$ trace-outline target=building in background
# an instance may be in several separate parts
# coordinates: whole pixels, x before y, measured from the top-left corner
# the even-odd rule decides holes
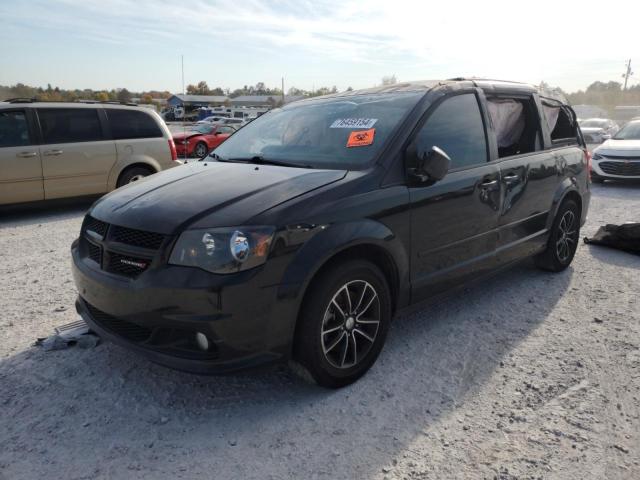
[[[168,98],[167,103],[168,107],[182,107],[188,110],[190,110],[201,107],[223,105],[230,99],[226,96],[195,95],[187,95],[177,94]]]

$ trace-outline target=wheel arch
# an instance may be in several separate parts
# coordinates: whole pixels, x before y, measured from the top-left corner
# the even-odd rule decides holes
[[[559,186],[555,193],[550,214],[547,219],[547,229],[550,229],[561,205],[567,199],[572,199],[577,203],[580,213],[579,218],[582,218],[583,204],[583,199],[577,184],[577,179],[566,178]]]
[[[282,299],[287,298],[295,301],[290,332],[291,343],[293,343],[301,310],[312,289],[313,283],[324,272],[341,261],[356,259],[367,260],[380,269],[387,281],[390,289],[393,311],[409,303],[409,260],[408,253],[399,238],[385,225],[373,220],[368,219],[352,223],[333,225],[309,240],[298,252],[285,273],[278,296]]]
[[[145,159],[143,160],[140,159],[133,162],[128,163],[125,165],[115,167],[110,176],[109,183],[109,189],[110,191],[116,188],[118,182],[124,173],[130,169],[140,167],[148,169],[152,174],[161,171],[161,167],[157,162]]]

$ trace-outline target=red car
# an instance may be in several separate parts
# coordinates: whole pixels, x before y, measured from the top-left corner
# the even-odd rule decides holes
[[[230,135],[236,131],[233,127],[225,125],[197,125],[185,133],[178,133],[173,135],[177,153],[179,157],[183,157],[194,156],[198,158],[203,158],[213,149],[225,141]]]

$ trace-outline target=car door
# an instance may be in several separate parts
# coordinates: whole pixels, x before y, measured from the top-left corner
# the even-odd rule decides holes
[[[513,97],[524,106],[525,127],[520,140],[522,152],[497,159],[500,166],[503,198],[499,221],[497,262],[501,264],[510,262],[533,254],[544,245],[547,221],[558,184],[558,159],[554,150],[545,150],[542,139],[541,123],[544,117],[541,104],[533,94],[526,96]],[[495,131],[490,129],[490,141],[495,141]],[[496,153],[502,149],[496,148]]]
[[[116,149],[114,141],[106,138],[97,108],[70,108],[38,108],[37,112],[42,136],[40,150],[42,158],[45,198],[49,199],[103,193],[107,191],[108,174],[116,161]]]
[[[43,200],[44,196],[41,157],[36,144],[33,125],[29,120],[31,113],[25,109],[14,109],[0,110],[0,204],[7,204]]]
[[[211,148],[215,148],[225,141],[235,130],[232,126],[218,126],[213,136],[211,144]]]
[[[422,125],[416,133],[413,141],[419,150],[440,147],[451,159],[450,170],[443,179],[432,185],[409,185],[411,205],[412,299],[418,300],[447,289],[484,272],[493,267],[500,207],[500,174],[498,166],[489,162],[484,109],[478,92],[471,90],[456,93],[430,108]]]

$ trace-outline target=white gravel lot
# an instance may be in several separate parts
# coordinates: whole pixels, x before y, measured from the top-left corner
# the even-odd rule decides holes
[[[444,301],[396,319],[378,363],[361,381],[340,391],[328,391],[304,384],[283,368],[226,377],[202,377],[170,371],[107,343],[89,351],[76,348],[48,353],[30,345],[60,325],[77,319],[73,304],[76,295],[69,268],[69,245],[78,233],[85,205],[0,211],[0,479],[204,478],[233,479],[463,478],[640,479],[640,256],[581,244],[572,267],[558,276],[541,272],[526,263]],[[582,233],[592,235],[601,224],[640,220],[640,186],[607,185],[594,187],[589,220]]]

